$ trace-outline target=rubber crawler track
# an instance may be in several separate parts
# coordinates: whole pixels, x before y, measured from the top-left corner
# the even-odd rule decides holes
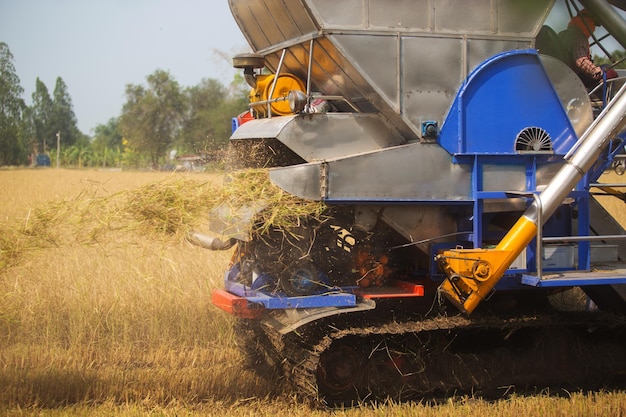
[[[387,398],[404,399],[432,399],[461,394],[476,394],[494,397],[529,389],[542,390],[546,388],[581,389],[626,388],[626,316],[601,313],[547,314],[508,318],[490,317],[439,316],[420,320],[358,323],[349,315],[342,319],[335,318],[301,327],[296,331],[283,336],[262,322],[246,321],[241,323],[246,329],[240,341],[254,357],[255,364],[279,368],[287,382],[303,399],[325,406]],[[326,392],[318,386],[320,362],[330,349],[341,345],[363,347],[379,346],[393,339],[395,353],[399,347],[411,350],[418,349],[415,340],[437,340],[454,333],[454,338],[444,340],[439,349],[431,348],[426,362],[434,364],[430,370],[408,368],[404,371],[389,355],[388,375],[370,374],[368,381],[362,381],[362,386],[348,392]],[[521,334],[518,342],[530,344],[518,349],[516,340],[496,351],[490,348],[491,340],[483,340],[488,333],[508,335]],[[541,338],[551,340],[551,346],[539,348],[526,338],[525,332],[540,330]],[[573,341],[563,330],[590,335],[587,341]],[[545,376],[534,377],[533,373],[544,368],[550,370],[563,361],[563,366]],[[500,378],[498,369],[512,370]],[[512,345],[518,353],[505,353]],[[461,346],[461,351],[452,349],[453,343]],[[464,337],[476,333],[480,335],[475,339]],[[556,380],[541,380],[555,376]]]

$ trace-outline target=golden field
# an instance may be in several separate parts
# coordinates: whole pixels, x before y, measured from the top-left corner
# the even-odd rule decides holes
[[[266,380],[246,370],[234,342],[233,320],[210,304],[211,289],[219,287],[231,252],[211,252],[185,242],[185,232],[201,223],[203,210],[212,200],[211,191],[220,178],[220,174],[199,174],[65,170],[46,169],[42,170],[0,170],[0,413],[9,416],[34,415],[65,416],[71,415],[172,416],[469,416],[626,416],[626,392],[574,393],[566,398],[543,395],[488,402],[471,398],[458,398],[436,406],[414,403],[372,405],[344,410],[319,410],[298,402],[278,381]],[[613,208],[626,226],[626,212],[622,203]],[[623,178],[612,175],[605,182],[623,182]]]

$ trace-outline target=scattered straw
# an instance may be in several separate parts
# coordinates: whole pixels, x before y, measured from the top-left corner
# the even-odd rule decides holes
[[[0,225],[0,268],[12,264],[18,260],[21,253],[43,248],[77,244],[89,244],[102,242],[110,231],[129,232],[184,238],[190,231],[208,222],[212,211],[219,207],[227,207],[233,214],[253,204],[264,206],[252,222],[251,232],[261,234],[277,228],[288,230],[299,225],[303,217],[321,218],[325,207],[323,203],[306,201],[288,194],[270,182],[268,170],[259,169],[233,172],[225,177],[223,182],[219,183],[186,177],[182,178],[177,177],[99,198],[83,190],[76,198],[45,203],[33,209],[23,221],[8,221]]]
[[[253,205],[262,205],[266,207],[258,213],[252,226],[252,233],[264,234],[273,229],[283,229],[288,231],[293,228],[297,227],[304,218],[315,218],[322,221],[322,215],[327,206],[321,202],[305,200],[287,193],[270,182],[268,170],[262,169],[236,171],[227,176],[222,187],[219,192],[219,197],[213,207],[227,207],[235,214],[244,208]]]

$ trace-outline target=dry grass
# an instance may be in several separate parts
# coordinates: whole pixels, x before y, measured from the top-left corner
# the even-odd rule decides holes
[[[157,416],[161,417],[200,416],[247,416],[270,417],[280,416],[305,417],[337,416],[354,417],[465,417],[469,416],[500,417],[517,416],[568,417],[626,417],[626,406],[624,402],[624,394],[614,393],[590,393],[588,394],[573,394],[567,398],[561,398],[545,395],[530,397],[515,397],[496,402],[489,402],[468,398],[453,400],[435,406],[418,403],[388,403],[365,406],[348,409],[332,410],[313,409],[289,397],[277,399],[244,398],[239,401],[231,403],[220,401],[202,401],[186,402],[174,400],[167,404],[150,405],[144,402],[133,402],[117,403],[110,401],[94,404],[82,402],[66,407],[48,408],[36,407],[6,409],[4,415],[9,416],[27,416],[31,415],[56,417],[67,416]]]
[[[598,200],[614,217],[625,230],[626,228],[626,202],[620,200],[614,197],[608,196],[598,196]],[[598,182],[606,184],[626,184],[626,175],[619,176],[612,171],[610,171],[601,176]],[[626,186],[618,189],[616,191],[626,192]]]
[[[149,405],[168,404],[173,401],[200,401],[210,398],[233,401],[241,395],[248,397],[259,392],[257,378],[244,371],[234,345],[230,318],[220,314],[210,303],[210,290],[219,285],[231,253],[212,253],[186,243],[184,233],[202,213],[202,191],[217,181],[211,176],[180,177],[146,174],[143,187],[119,191],[119,183],[111,192],[76,190],[72,184],[77,175],[99,177],[101,173],[66,171],[68,187],[58,184],[50,201],[44,194],[21,214],[2,222],[7,242],[13,245],[9,254],[3,252],[4,266],[0,271],[0,367],[1,405],[46,407],[107,401],[115,403],[137,402]],[[25,176],[45,181],[52,171],[24,171]],[[159,188],[161,197],[170,196],[159,201],[145,198]],[[129,173],[115,173],[123,183]],[[26,180],[23,187],[30,188]]]
[[[174,177],[173,174],[168,174],[153,172],[134,172],[70,170],[62,169],[36,169],[34,170],[0,170],[0,201],[2,201],[2,210],[0,214],[0,220],[24,216],[31,209],[37,207],[42,203],[49,201],[61,201],[75,198],[82,194],[88,194],[94,197],[99,197],[113,194],[120,191],[136,188],[156,181]],[[180,177],[179,173],[176,177]]]
[[[465,398],[437,406],[392,403],[332,412],[314,409],[281,392],[277,385],[246,371],[234,343],[233,320],[210,304],[211,289],[220,286],[231,252],[211,252],[188,244],[184,238],[186,231],[202,220],[205,208],[220,198],[213,192],[222,179],[215,175],[46,170],[0,171],[1,231],[0,310],[0,411],[5,415],[149,415],[168,416],[195,415],[240,416],[248,415],[445,416],[490,415],[626,416],[626,393],[574,394],[567,398],[541,396],[528,398],[516,397],[497,403]]]

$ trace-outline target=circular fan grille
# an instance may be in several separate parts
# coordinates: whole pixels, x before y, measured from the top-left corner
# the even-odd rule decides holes
[[[551,138],[549,134],[544,129],[537,127],[528,127],[521,131],[516,138],[515,150],[519,152],[528,152],[537,153],[552,152],[553,150]]]

